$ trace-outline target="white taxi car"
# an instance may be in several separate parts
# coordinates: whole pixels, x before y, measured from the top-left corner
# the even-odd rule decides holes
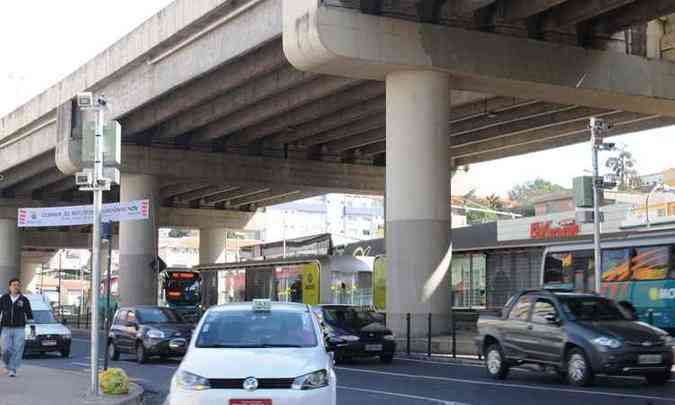
[[[322,333],[317,320],[307,305],[287,303],[273,303],[268,300],[256,300],[251,303],[229,304],[210,308],[201,319],[185,356],[172,380],[168,403],[174,405],[222,404],[227,405],[272,405],[309,404],[336,405],[336,378],[333,366],[333,357],[326,351]]]

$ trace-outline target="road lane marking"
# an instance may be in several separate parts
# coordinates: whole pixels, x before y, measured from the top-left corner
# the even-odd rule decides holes
[[[466,364],[425,360],[394,357],[397,361],[410,362],[414,362],[424,364],[428,364],[445,366],[458,367],[465,367],[484,368],[485,366],[481,364]],[[611,375],[602,375],[611,378],[615,378],[635,380],[643,380],[643,377],[633,376]],[[510,369],[522,372],[535,373],[544,373],[541,371],[539,371],[522,367],[513,367]],[[672,379],[667,382],[670,383],[675,383],[675,379]]]
[[[468,405],[468,404],[450,401],[447,401],[434,398],[420,396],[407,394],[387,392],[385,391],[375,390],[359,388],[344,386],[337,386],[338,389],[373,394],[384,396],[388,396],[425,401],[440,405]]]
[[[671,401],[673,397],[663,397],[626,393],[618,393],[602,391],[595,391],[556,387],[552,386],[540,386],[521,384],[514,384],[476,380],[447,377],[443,377],[418,375],[362,369],[342,367],[335,367],[336,370],[350,371],[359,373],[376,374],[416,379],[423,379],[435,381],[440,381],[464,383],[478,385],[498,386],[499,387],[528,389],[532,390],[551,391],[565,392],[579,394],[579,393],[593,395],[598,395],[624,398],[628,397],[632,398],[650,400],[660,400]]]

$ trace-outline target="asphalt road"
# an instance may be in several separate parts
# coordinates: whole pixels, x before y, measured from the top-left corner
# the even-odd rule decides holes
[[[595,387],[585,388],[576,388],[557,382],[553,376],[524,370],[513,370],[506,381],[496,381],[488,378],[480,365],[466,364],[462,365],[422,360],[396,359],[392,365],[385,365],[375,361],[361,361],[338,365],[338,405],[368,404],[399,405],[460,404],[483,405],[495,404],[506,405],[546,405],[591,403],[595,405],[652,405],[675,404],[675,379],[663,387],[649,387],[641,379],[598,377]],[[124,369],[132,379],[146,388],[148,405],[161,405],[168,391],[170,379],[179,364],[178,360],[156,361],[143,365],[138,365],[132,356],[123,356],[121,360],[110,364]],[[46,367],[84,371],[88,368],[89,354],[89,340],[84,336],[75,334],[71,358],[63,359],[55,355],[32,357],[25,361],[31,364]]]

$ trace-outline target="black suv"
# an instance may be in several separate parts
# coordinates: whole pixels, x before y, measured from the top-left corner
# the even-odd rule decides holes
[[[118,360],[121,353],[135,354],[138,363],[144,363],[152,356],[159,356],[163,358],[183,356],[187,349],[191,336],[193,325],[184,321],[178,313],[171,308],[152,306],[137,306],[118,309],[115,315],[108,340],[109,350],[109,355],[112,360]]]
[[[609,299],[592,294],[583,294],[563,291],[535,290],[525,292],[510,299],[500,316],[480,316],[478,323],[479,335],[476,339],[477,347],[485,357],[486,369],[492,377],[502,379],[506,377],[511,366],[527,363],[538,364],[544,369],[553,369],[572,384],[582,386],[591,384],[596,373],[616,375],[635,375],[644,376],[650,384],[665,384],[671,377],[671,368],[673,364],[672,339],[666,332],[641,322],[634,321],[626,311]]]
[[[328,350],[334,352],[337,361],[354,357],[371,357],[378,356],[383,363],[392,363],[395,350],[395,342],[393,333],[384,326],[384,315],[377,312],[371,307],[348,305],[319,305],[312,308],[314,312],[320,321],[326,340]]]

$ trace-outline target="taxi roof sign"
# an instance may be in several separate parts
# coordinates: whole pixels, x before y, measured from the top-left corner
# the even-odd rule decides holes
[[[269,299],[254,299],[253,302],[253,311],[256,312],[267,312],[271,311],[271,300]]]

